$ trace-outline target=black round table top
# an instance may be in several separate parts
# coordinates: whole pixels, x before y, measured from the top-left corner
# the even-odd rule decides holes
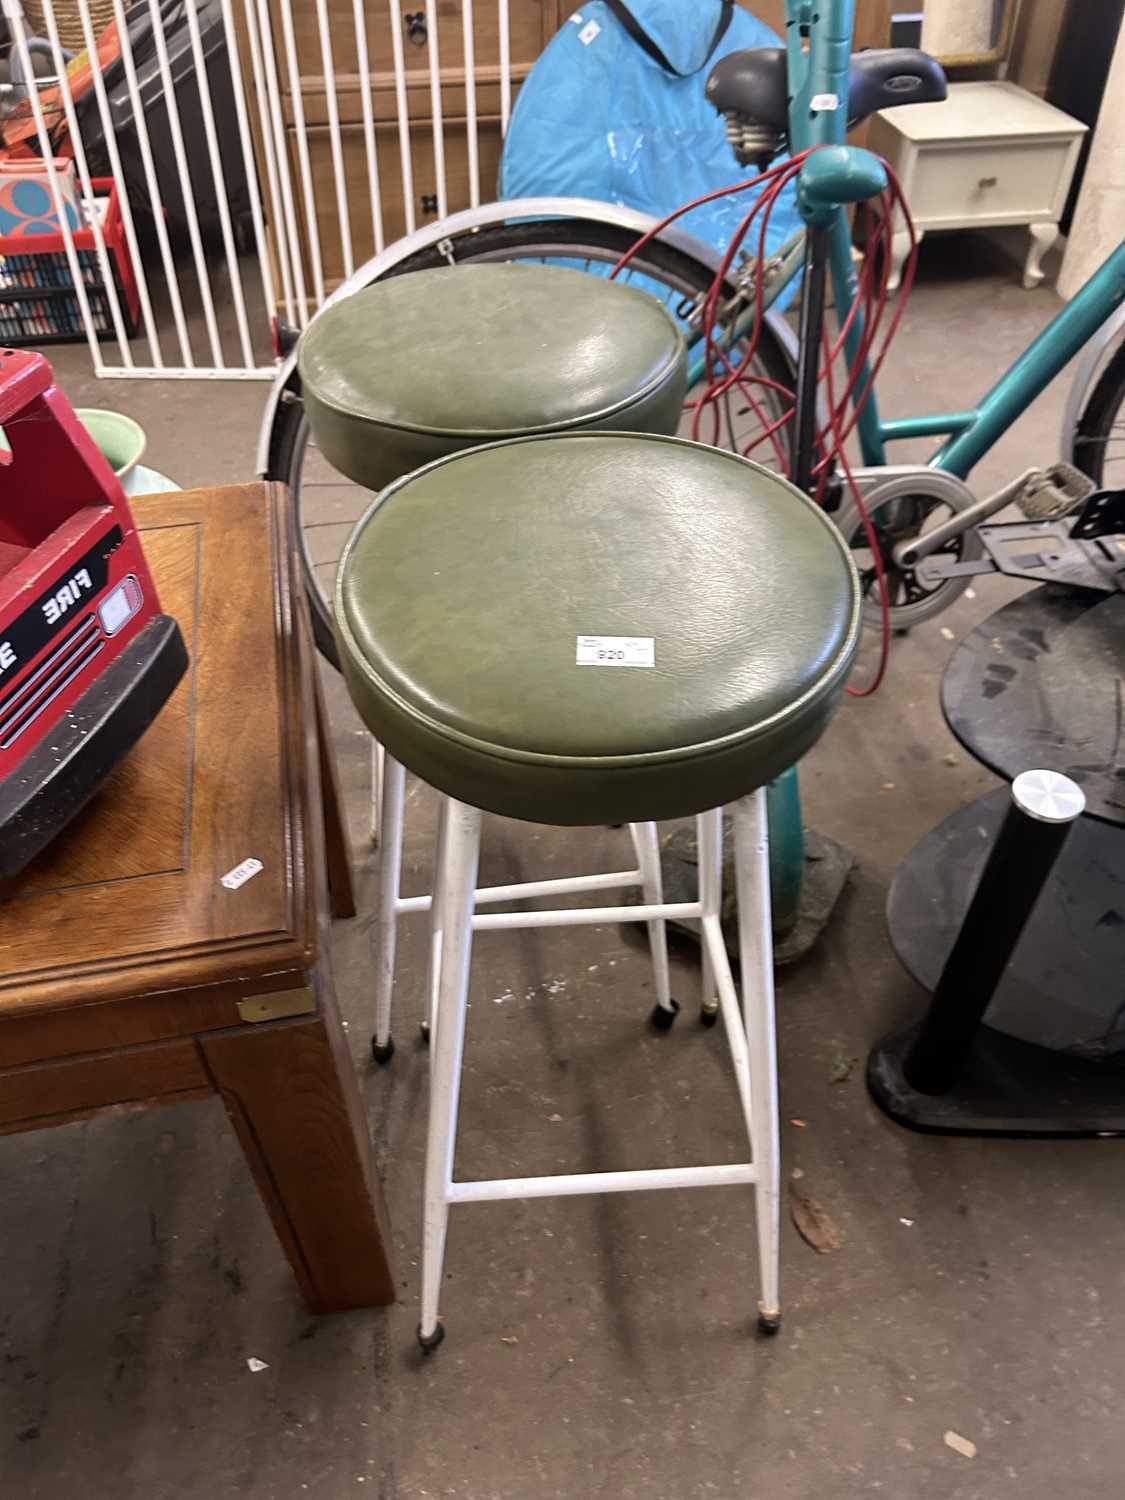
[[[1047,584],[1027,592],[989,617],[961,642],[949,662],[942,684],[942,707],[952,732],[970,753],[1008,780],[1033,767],[1065,773],[1083,788],[1089,816],[1125,824],[1125,596]]]

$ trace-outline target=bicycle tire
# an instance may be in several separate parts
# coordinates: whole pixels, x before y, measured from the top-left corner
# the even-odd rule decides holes
[[[1119,488],[1125,486],[1125,340],[1118,347],[1103,370],[1081,414],[1074,441],[1074,462],[1100,488]],[[1115,472],[1107,479],[1106,470],[1109,445],[1114,428],[1120,428],[1121,453],[1112,455]]]
[[[390,269],[383,279],[445,265],[485,260],[549,258],[614,264],[637,240],[634,231],[594,220],[554,219],[477,227],[458,237],[418,251]],[[331,616],[331,602],[316,576],[316,568],[306,542],[301,477],[310,437],[300,398],[300,379],[295,370],[277,409],[270,438],[267,477],[288,485],[309,601],[313,632],[318,649],[333,666],[339,667]],[[661,283],[672,297],[698,299],[711,287],[714,269],[684,251],[655,239],[635,258],[623,279],[638,275]],[[758,371],[771,380],[790,388],[795,380],[792,361],[770,326],[763,322],[756,357]],[[736,297],[733,284],[727,290],[730,299]]]

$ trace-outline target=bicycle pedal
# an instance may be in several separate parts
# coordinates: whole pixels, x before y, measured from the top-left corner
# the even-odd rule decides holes
[[[1044,469],[1030,472],[1020,490],[1012,499],[1026,518],[1032,521],[1051,521],[1059,519],[1082,507],[1096,489],[1095,483],[1085,474],[1072,465],[1061,462]]]

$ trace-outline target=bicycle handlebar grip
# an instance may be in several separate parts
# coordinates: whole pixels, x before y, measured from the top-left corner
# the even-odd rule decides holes
[[[871,198],[883,191],[887,184],[886,171],[880,159],[866,149],[841,145],[823,147],[812,152],[800,169],[798,201],[802,215],[808,223],[825,223],[836,209],[843,205]]]

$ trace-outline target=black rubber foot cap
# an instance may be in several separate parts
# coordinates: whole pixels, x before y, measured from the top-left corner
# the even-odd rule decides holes
[[[657,1030],[664,1032],[670,1030],[680,1009],[679,1003],[673,998],[670,1009],[666,1009],[658,1003],[654,1008],[650,1016],[651,1025]]]
[[[431,1035],[430,1025],[428,1021],[422,1021],[419,1025],[419,1036],[422,1045],[428,1047],[430,1043]]]
[[[780,1330],[782,1322],[782,1316],[780,1311],[771,1314],[759,1310],[758,1321],[758,1331],[765,1336],[775,1336]]]
[[[700,1009],[699,1020],[701,1025],[708,1028],[714,1027],[718,1021],[720,1012],[718,1007],[710,1008],[705,1006]]]
[[[395,1048],[393,1038],[389,1038],[385,1044],[379,1045],[373,1036],[371,1046],[373,1060],[380,1065],[386,1065],[394,1055]]]
[[[441,1344],[445,1336],[444,1324],[438,1322],[432,1334],[424,1336],[420,1324],[417,1333],[418,1343],[424,1355],[431,1355]]]

